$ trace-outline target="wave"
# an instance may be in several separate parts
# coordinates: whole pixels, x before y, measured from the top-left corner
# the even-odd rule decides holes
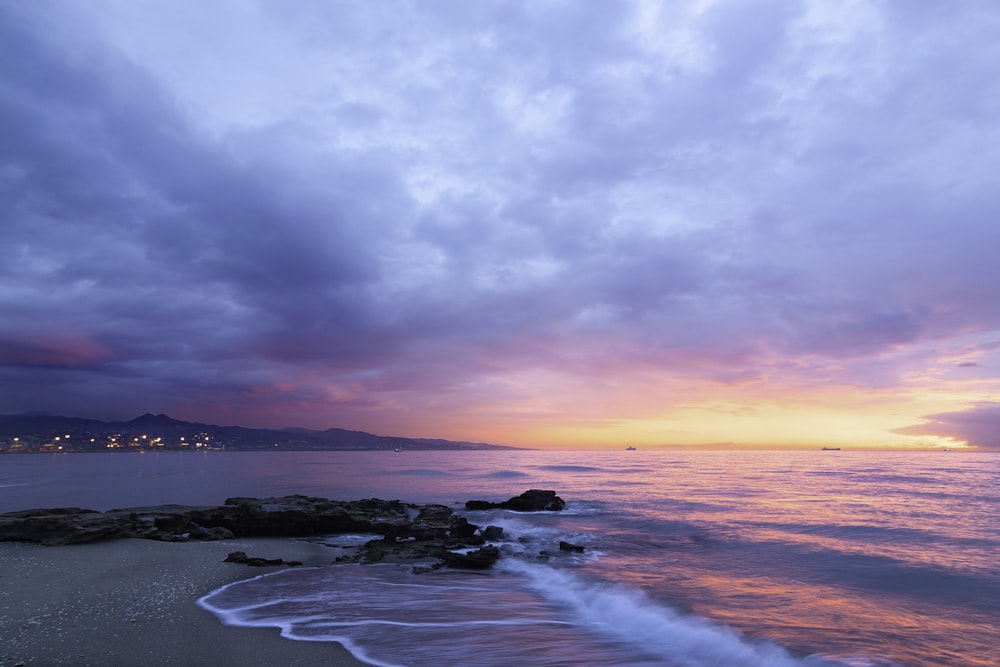
[[[932,530],[893,526],[865,524],[815,523],[800,523],[757,521],[752,526],[759,528],[770,528],[790,534],[876,544],[884,543],[903,542],[907,544],[939,544],[945,541],[956,544],[971,542],[959,539],[952,539],[948,536]],[[976,540],[977,547],[982,540]]]
[[[804,659],[795,658],[783,648],[771,642],[749,640],[735,631],[696,616],[685,615],[664,604],[656,602],[637,589],[600,582],[589,582],[568,572],[515,561],[504,561],[504,567],[524,575],[530,583],[544,598],[556,602],[567,611],[573,622],[597,634],[623,644],[673,667],[704,667],[710,665],[739,665],[743,667],[815,667],[841,664],[819,656],[810,656]]]
[[[516,559],[504,559],[493,574],[477,574],[449,572],[415,575],[394,565],[345,565],[283,571],[228,585],[200,599],[197,604],[217,615],[225,624],[252,627],[277,626],[285,638],[303,641],[334,641],[342,644],[359,659],[380,667],[469,665],[471,655],[481,667],[506,667],[511,664],[592,666],[612,664],[633,666],[704,667],[724,665],[747,667],[856,667],[888,663],[853,658],[837,660],[817,655],[797,658],[776,643],[752,640],[733,630],[698,617],[683,614],[631,587],[588,580],[572,572]]]
[[[844,542],[878,546],[882,545],[905,544],[909,550],[926,545],[932,545],[939,551],[946,547],[962,550],[973,549],[981,551],[995,550],[1000,547],[1000,541],[981,537],[970,538],[955,533],[953,527],[951,535],[938,528],[929,528],[925,529],[904,527],[866,524],[812,523],[767,522],[755,522],[754,527],[769,528],[794,535],[801,535],[812,538],[827,538]]]
[[[923,552],[914,545],[901,557],[875,551],[869,546],[866,551],[848,548],[852,545],[843,539],[841,545],[813,540],[801,543],[785,540],[756,539],[734,536],[729,539],[712,541],[715,557],[725,560],[727,568],[754,570],[758,575],[777,578],[792,577],[799,581],[817,585],[828,585],[833,581],[840,588],[882,598],[887,595],[899,600],[923,603],[930,602],[959,610],[993,612],[1000,597],[1000,582],[993,567],[971,567],[963,561],[961,550],[957,550],[943,563],[921,557]],[[714,536],[722,535],[716,529]]]

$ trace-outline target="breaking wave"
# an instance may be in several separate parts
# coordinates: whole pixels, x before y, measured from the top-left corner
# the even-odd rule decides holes
[[[613,664],[635,666],[704,667],[722,665],[749,667],[827,667],[867,663],[835,661],[818,656],[796,658],[775,643],[750,640],[731,629],[679,612],[637,590],[615,584],[590,581],[572,572],[517,559],[504,559],[496,572],[485,574],[446,571],[416,576],[404,567],[389,565],[348,565],[282,571],[225,586],[197,601],[228,625],[279,627],[284,637],[299,641],[338,641],[360,659],[382,667],[467,665],[474,654],[477,666],[506,667],[511,664],[592,666]]]

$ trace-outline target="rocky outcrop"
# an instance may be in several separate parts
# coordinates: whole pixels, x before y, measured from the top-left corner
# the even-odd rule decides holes
[[[382,538],[369,541],[358,551],[343,557],[339,560],[369,563],[389,561],[394,562],[429,562],[432,569],[446,565],[456,567],[471,547],[483,547],[487,542],[483,534],[502,535],[502,529],[492,526],[482,529],[461,516],[455,515],[450,508],[440,505],[430,505],[424,507],[408,527],[395,526],[391,532],[385,533]]]
[[[49,545],[57,545],[83,543],[123,537],[129,534],[130,521],[121,517],[86,509],[74,508],[53,508],[21,511],[0,515],[0,541],[23,541]]]
[[[374,499],[347,502],[302,496],[289,496],[280,498],[230,498],[221,506],[189,506],[171,505],[110,510],[106,512],[74,508],[27,510],[0,515],[0,541],[24,541],[52,545],[70,544],[129,537],[174,541],[187,539],[208,540],[260,536],[305,536],[351,532],[384,533],[405,530],[410,523],[407,506],[400,502]]]
[[[480,500],[472,500],[467,502],[465,508],[471,510],[504,509],[522,512],[549,511],[561,511],[565,506],[565,502],[557,495],[555,491],[532,489],[508,500],[498,503]]]
[[[39,509],[0,514],[0,541],[23,541],[51,545],[75,544],[118,538],[141,538],[166,541],[217,540],[238,537],[275,536],[303,537],[347,533],[372,533],[380,536],[337,560],[370,563],[384,561],[421,562],[431,569],[442,567],[486,569],[500,557],[500,549],[488,543],[503,540],[503,529],[496,526],[479,527],[443,505],[408,505],[396,500],[369,499],[349,502],[297,495],[278,498],[229,498],[222,506],[195,506],[167,505],[99,511],[76,508]],[[504,508],[519,511],[560,511],[565,504],[553,491],[531,490],[502,503],[471,501],[465,505],[470,509]],[[278,565],[283,563],[233,552],[226,561],[254,565]]]
[[[192,514],[191,519],[204,526],[220,526],[232,530],[236,536],[301,536],[355,532],[368,532],[383,533],[410,523],[407,505],[397,500],[388,501],[373,499],[346,502],[297,495],[280,498],[257,499],[253,498],[231,498],[225,501],[225,506],[219,511]]]

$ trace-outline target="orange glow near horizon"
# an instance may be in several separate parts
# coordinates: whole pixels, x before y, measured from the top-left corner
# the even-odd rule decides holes
[[[646,447],[669,446],[710,447],[811,448],[830,447],[876,449],[915,449],[968,448],[966,442],[930,435],[905,435],[894,431],[925,422],[924,415],[964,408],[976,401],[976,396],[954,391],[942,396],[932,394],[866,393],[840,388],[817,391],[808,396],[800,394],[784,400],[773,397],[758,399],[741,397],[737,388],[730,389],[726,400],[708,399],[679,403],[666,410],[658,410],[641,400],[627,401],[624,396],[602,408],[592,396],[578,396],[581,410],[570,410],[570,401],[548,399],[534,406],[522,404],[521,410],[454,412],[451,421],[429,417],[417,430],[440,437],[546,449],[616,449],[631,445]]]
[[[1000,381],[974,374],[962,365],[972,357],[951,355],[922,358],[921,371],[901,374],[891,367],[879,381],[856,382],[854,376],[805,360],[776,362],[728,381],[705,378],[685,366],[664,374],[663,364],[602,364],[582,369],[577,363],[564,372],[553,367],[524,369],[507,368],[460,383],[431,388],[404,385],[371,393],[363,383],[332,382],[313,373],[298,378],[291,386],[311,388],[320,400],[299,402],[281,400],[289,391],[257,392],[252,398],[256,423],[246,423],[246,405],[210,405],[211,421],[268,428],[302,426],[321,430],[334,427],[394,437],[440,438],[540,449],[620,449],[630,445],[646,448],[659,447],[746,448],[973,449],[963,439],[919,434],[921,424],[933,425],[929,416],[971,410],[984,402],[1000,402]],[[181,416],[205,422],[203,401]]]

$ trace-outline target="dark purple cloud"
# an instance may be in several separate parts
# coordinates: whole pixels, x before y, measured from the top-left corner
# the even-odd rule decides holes
[[[982,402],[967,410],[927,415],[926,422],[898,429],[900,434],[922,436],[930,435],[942,437],[964,442],[971,446],[990,449],[1000,449],[1000,404],[989,402]]]
[[[596,392],[585,400],[599,406],[607,377],[645,392],[656,375],[664,414],[696,380],[722,387],[749,385],[768,398],[824,385],[879,393],[960,366],[970,389],[949,387],[967,405],[996,385],[995,341],[1000,324],[996,166],[999,156],[995,31],[1000,11],[982,5],[885,3],[847,8],[796,3],[602,3],[585,11],[571,3],[245,3],[211,6],[107,1],[90,4],[0,2],[0,411],[43,410],[108,417],[165,411],[204,420],[327,426],[412,428],[413,414],[442,407],[472,415],[515,410],[540,376]]]

